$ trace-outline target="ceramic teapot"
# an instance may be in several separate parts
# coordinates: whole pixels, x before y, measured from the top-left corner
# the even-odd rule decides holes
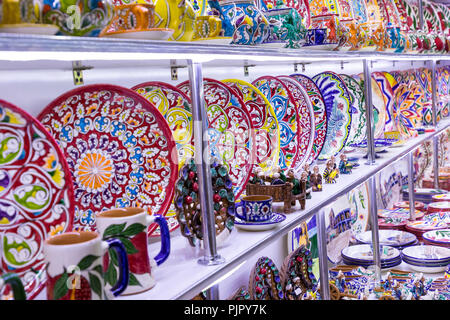
[[[176,41],[191,41],[194,37],[196,14],[192,5],[189,1],[183,0],[155,0],[155,28],[167,28],[175,30],[169,40]]]

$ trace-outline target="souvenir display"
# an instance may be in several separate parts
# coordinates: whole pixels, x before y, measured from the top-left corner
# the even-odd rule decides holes
[[[368,267],[374,264],[372,246],[368,244],[357,244],[343,249],[341,254],[343,258],[344,263],[348,265],[356,265],[364,267]],[[381,247],[380,258],[381,262],[381,266],[383,269],[387,268],[391,268],[396,266],[400,264],[402,260],[401,256],[401,252],[397,249],[391,246],[385,246]]]
[[[317,165],[313,167],[313,171],[310,175],[310,180],[312,187],[312,191],[315,192],[322,191],[322,176],[319,171],[319,167]]]
[[[428,231],[443,229],[447,229],[447,224],[445,221],[435,220],[418,220],[414,221],[410,221],[406,224],[405,229],[407,231],[413,233],[417,237],[419,241],[423,241],[423,234]]]
[[[336,167],[335,163],[331,160],[328,160],[326,164],[326,167],[323,173],[323,177],[325,181],[325,183],[330,184],[332,184],[336,183],[336,180],[339,176],[339,171]]]
[[[441,246],[445,247],[450,248],[450,229],[443,229],[439,230],[436,230],[425,232],[422,236],[425,244],[437,246]]]
[[[289,48],[296,49],[301,47],[305,36],[306,30],[302,23],[302,19],[298,11],[292,8],[281,5],[263,12],[269,22],[269,30],[267,38],[263,41],[262,45],[269,46]]]
[[[76,202],[74,198],[74,189],[70,170],[63,153],[55,140],[36,119],[18,107],[8,102],[0,100],[0,139],[2,147],[0,162],[1,182],[0,199],[1,251],[1,259],[0,274],[5,274],[10,271],[14,272],[21,280],[25,289],[27,299],[33,299],[42,289],[46,282],[44,258],[41,253],[45,240],[51,236],[72,230]],[[9,289],[4,287],[0,289],[0,299],[6,298]]]
[[[413,246],[406,248],[402,250],[402,260],[412,269],[421,272],[431,273],[435,273],[445,271],[447,267],[450,263],[450,249],[438,246],[426,245],[422,245],[420,246]]]
[[[254,129],[249,112],[246,107],[244,102],[234,90],[222,82],[212,79],[204,78],[204,96],[205,108],[208,119],[208,128],[209,146],[212,158],[221,159],[233,183],[233,191],[238,198],[245,188],[255,162],[256,147]],[[176,86],[182,91],[190,98],[190,86],[188,80]]]
[[[390,246],[399,249],[418,243],[417,237],[413,234],[408,232],[396,230],[379,230],[379,241],[380,245],[385,246]],[[356,239],[359,243],[372,244],[372,231],[367,231],[356,235]]]
[[[260,257],[251,272],[249,282],[249,286],[248,290],[250,294],[252,300],[284,300],[285,298],[284,290],[279,269],[271,259],[267,257]]]
[[[364,183],[348,193],[348,197],[349,205],[351,212],[351,224],[352,236],[356,236],[358,234],[367,230],[369,221],[369,208],[370,200],[368,194],[368,184]]]
[[[345,154],[341,154],[340,156],[339,167],[338,165],[339,173],[342,174],[351,174],[353,167],[353,165],[347,160],[347,156]]]
[[[172,201],[178,171],[176,146],[169,126],[159,111],[143,97],[131,90],[118,85],[86,85],[65,93],[54,100],[39,114],[38,118],[50,134],[56,139],[63,150],[73,178],[75,206],[74,230],[96,230],[95,216],[98,212],[115,207],[142,207],[147,209],[148,214],[159,214],[165,216]],[[157,226],[155,224],[148,229],[150,235]]]
[[[200,245],[203,238],[202,209],[200,206],[198,177],[196,165],[192,159],[180,169],[179,177],[175,186],[175,205],[177,213],[177,219],[180,225],[182,235],[187,238],[190,245],[194,247]],[[225,166],[214,161],[210,166],[214,196],[213,197],[214,205],[213,205],[215,221],[217,242],[220,247],[228,238],[234,227],[235,219],[235,197],[232,182]]]
[[[326,108],[327,126],[327,131],[325,143],[319,155],[318,159],[322,160],[327,159],[331,156],[335,156],[344,147],[348,137],[351,125],[351,105],[350,96],[347,87],[341,78],[336,74],[332,72],[324,72],[317,75],[312,78],[323,96]]]

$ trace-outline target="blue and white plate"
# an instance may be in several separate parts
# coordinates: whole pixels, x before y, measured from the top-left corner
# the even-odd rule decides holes
[[[236,227],[243,230],[252,231],[262,231],[269,230],[276,227],[277,226],[287,218],[284,214],[274,212],[273,216],[270,220],[263,222],[246,222],[236,217],[234,222]]]
[[[413,234],[408,232],[397,230],[387,230],[381,229],[383,230],[379,230],[379,243],[382,245],[386,245],[398,248],[399,247],[404,247],[412,244],[417,241],[417,237]],[[367,231],[356,235],[356,240],[361,243],[365,243],[368,244],[372,243],[372,231]]]

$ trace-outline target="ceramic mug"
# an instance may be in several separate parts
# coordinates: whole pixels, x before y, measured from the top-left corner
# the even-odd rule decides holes
[[[116,239],[110,239],[103,241],[97,232],[87,231],[82,231],[78,232],[67,232],[48,238],[44,243],[44,259],[47,266],[47,300],[101,300],[110,298],[105,290],[105,273],[102,265],[103,257],[109,249],[114,249],[118,257],[119,273],[119,278],[114,287],[110,290],[113,296],[118,296],[127,288],[129,280],[128,261],[125,248],[120,240]]]
[[[160,251],[155,257],[156,265],[162,264],[168,257],[170,253],[170,235],[168,225],[166,219],[159,215],[149,215],[144,208],[132,208],[130,207],[113,209],[99,213],[96,217],[97,228],[102,235],[103,239],[115,238],[120,239],[127,249],[129,265],[130,281],[128,286],[122,295],[133,294],[151,289],[156,283],[152,273],[152,264],[149,255],[147,230],[149,225],[156,222],[159,226],[161,231],[161,247]],[[113,256],[109,255],[105,257],[104,266],[106,270],[106,278],[110,285],[115,284],[115,269],[114,265],[116,260]]]
[[[0,4],[0,24],[15,24],[34,23],[38,23],[40,19],[40,15],[38,7],[35,7],[33,0],[3,0]]]
[[[253,195],[249,196],[244,196],[239,203],[235,203],[235,215],[242,220],[246,222],[262,222],[270,220],[273,216],[272,205],[273,200],[271,196],[261,195]]]
[[[218,17],[214,16],[196,16],[194,39],[213,38],[219,36],[222,26],[221,27],[222,21]]]
[[[304,46],[309,46],[322,45],[326,44],[327,34],[327,29],[325,28],[315,28],[313,29],[308,29],[306,33],[305,42]]]
[[[8,285],[11,287],[12,291],[12,296],[14,300],[26,300],[26,294],[21,280],[19,276],[13,273],[6,273],[1,275],[0,276],[0,288],[1,290],[3,286]]]
[[[152,4],[136,4],[132,4],[118,5],[114,7],[114,14],[113,18],[108,25],[100,34],[102,37],[106,32],[129,31],[136,31],[147,30],[154,27],[155,6]]]

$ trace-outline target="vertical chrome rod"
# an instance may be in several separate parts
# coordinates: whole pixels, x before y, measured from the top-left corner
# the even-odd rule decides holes
[[[424,15],[423,4],[422,0],[418,0],[419,18],[419,30],[425,31],[424,30]]]
[[[201,63],[195,62],[189,59],[189,74],[191,90],[191,95],[193,115],[195,150],[195,163],[197,167],[197,171],[200,187],[203,192],[199,192],[199,197],[202,214],[202,219],[203,223],[202,228],[203,234],[204,256],[198,260],[198,263],[205,265],[215,265],[223,263],[224,260],[217,252],[214,210],[213,205],[213,195],[212,182],[210,170],[210,156],[207,133],[208,125],[204,104],[202,67]]]
[[[367,137],[368,159],[367,164],[370,165],[374,164],[376,155],[375,153],[374,134],[374,130],[373,125],[374,121],[373,110],[372,95],[371,80],[372,82],[371,75],[371,69],[369,65],[369,61],[367,59],[363,59],[363,68],[364,82],[364,86],[366,101],[366,113]]]
[[[325,222],[325,213],[323,209],[320,209],[316,214],[317,227],[318,245],[319,262],[320,278],[320,291],[322,300],[330,300],[329,279],[328,263],[327,244],[327,236]]]
[[[372,238],[372,247],[374,260],[375,272],[375,277],[378,284],[381,282],[381,260],[380,253],[381,253],[379,241],[378,213],[377,203],[376,184],[376,180],[375,175],[369,178],[368,182],[369,208],[369,212],[371,224]]]
[[[214,285],[206,291],[206,294],[207,300],[219,300],[219,289],[218,285]]]
[[[439,187],[439,136],[438,135],[434,136],[433,136],[432,140],[433,144],[433,180],[434,188],[438,189]]]
[[[409,202],[410,220],[415,222],[416,218],[415,206],[414,185],[414,179],[415,177],[413,165],[413,152],[415,151],[410,151],[407,156],[408,174],[408,188]]]
[[[437,123],[438,105],[438,99],[436,82],[437,80],[436,61],[432,59],[431,64],[431,68],[432,102],[432,117],[433,127],[437,129],[438,121]],[[433,143],[433,152],[432,156],[433,156],[432,160],[433,170],[434,173],[433,178],[434,188],[439,188],[439,158],[438,141],[439,137],[435,135],[432,139]]]

